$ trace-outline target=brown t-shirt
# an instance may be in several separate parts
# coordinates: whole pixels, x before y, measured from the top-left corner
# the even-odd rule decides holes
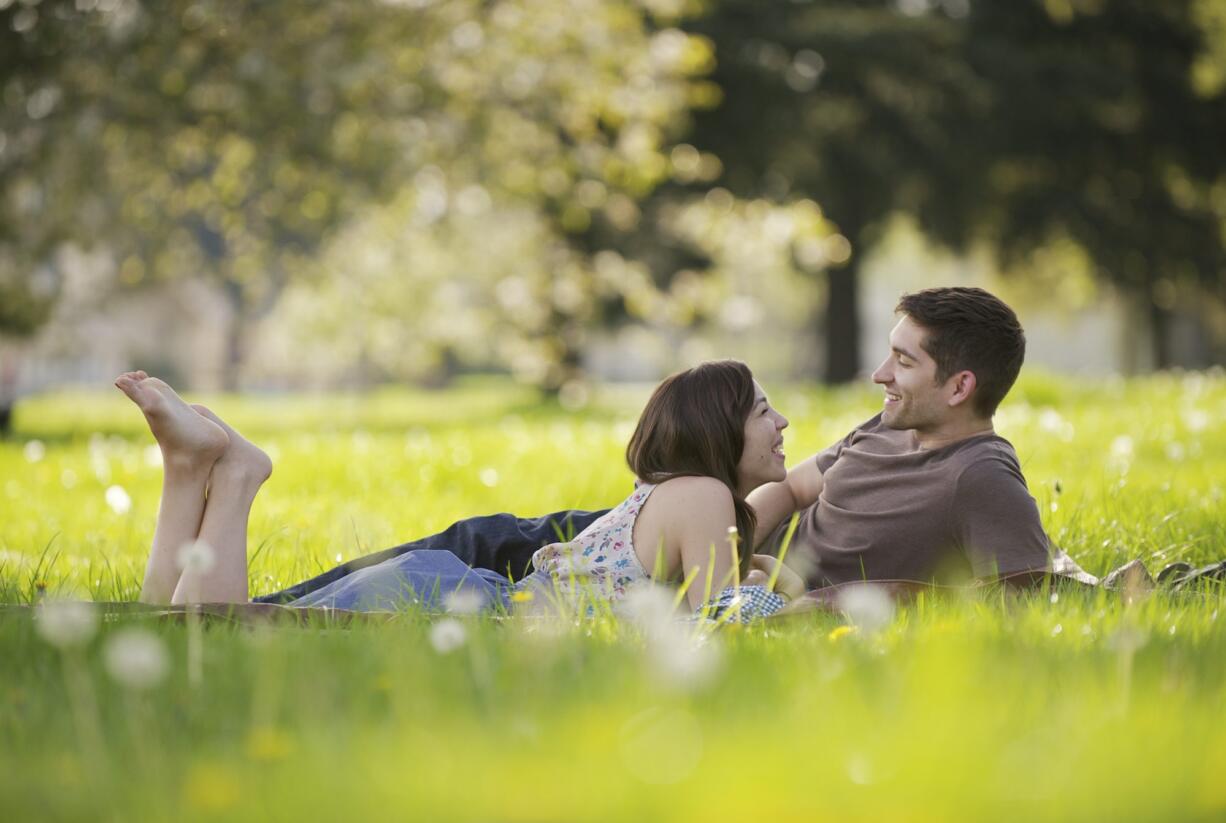
[[[812,587],[862,580],[902,579],[929,582],[950,582],[1029,570],[1050,569],[1049,541],[1042,528],[1036,504],[1029,493],[1015,451],[1008,441],[994,434],[977,435],[937,449],[921,449],[912,430],[892,430],[882,424],[879,414],[815,457],[823,476],[823,488],[817,503],[799,512],[799,521],[789,549],[789,564],[804,570]],[[786,520],[767,540],[760,552],[777,554],[789,524]]]

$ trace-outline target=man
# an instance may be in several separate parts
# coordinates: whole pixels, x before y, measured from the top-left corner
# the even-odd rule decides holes
[[[1096,582],[1059,551],[1053,561],[1034,499],[1029,494],[1013,446],[993,432],[992,417],[1018,375],[1024,358],[1025,336],[1013,310],[985,290],[973,288],[935,288],[903,296],[896,310],[902,316],[890,335],[890,354],[872,376],[885,392],[883,411],[829,448],[793,467],[784,481],[759,488],[747,498],[758,515],[758,552],[777,555],[784,544],[793,514],[799,515],[788,553],[788,563],[802,570],[811,589],[863,579],[938,582],[1053,571]],[[441,533],[346,563],[292,588],[255,600],[286,603],[353,571],[413,549],[448,549],[475,567],[523,575],[536,548],[584,528],[604,513],[565,511],[530,520],[502,514],[460,521]]]
[[[976,288],[937,288],[904,295],[895,310],[901,315],[890,336],[890,352],[871,378],[884,389],[884,410],[839,442],[790,470],[786,481],[759,488],[748,498],[759,517],[760,552],[778,554],[794,513],[799,513],[789,552],[797,558],[813,588],[857,580],[901,580],[943,582],[1053,570],[1050,545],[1011,443],[995,434],[992,421],[996,409],[1016,380],[1024,358],[1025,337],[1014,311],[991,294]],[[1056,571],[1090,578],[1062,553],[1056,552]]]

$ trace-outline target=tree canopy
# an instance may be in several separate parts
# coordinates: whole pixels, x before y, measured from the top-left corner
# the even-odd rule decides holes
[[[511,0],[378,0],[253,4],[230,0],[168,0],[154,8],[132,0],[0,0],[0,332],[29,333],[46,318],[56,296],[64,247],[104,248],[124,289],[181,277],[206,277],[222,285],[236,312],[230,357],[241,359],[253,320],[274,311],[313,316],[351,312],[366,318],[323,317],[336,333],[362,334],[360,357],[381,367],[417,345],[420,359],[491,357],[530,379],[556,388],[572,375],[589,327],[628,317],[682,327],[727,313],[713,295],[737,300],[727,263],[737,255],[711,226],[771,226],[772,240],[791,246],[792,271],[827,288],[812,310],[826,337],[826,378],[848,380],[858,371],[858,263],[890,216],[909,212],[929,239],[957,250],[984,245],[1019,272],[1037,247],[1064,241],[1083,249],[1100,277],[1119,285],[1150,310],[1158,365],[1167,364],[1165,323],[1177,289],[1187,286],[1225,299],[1226,171],[1219,146],[1226,124],[1226,4],[1219,0],[841,0],[580,0],[559,4]],[[770,221],[750,215],[754,201],[780,210]]]
[[[977,241],[997,250],[1007,266],[1056,238],[1071,238],[1086,250],[1100,275],[1135,295],[1153,310],[1157,364],[1167,365],[1163,320],[1173,283],[1182,280],[1224,296],[1223,252],[1226,217],[1226,159],[1219,146],[1226,131],[1222,49],[1223,4],[1214,0],[1063,2],[1012,2],[846,0],[806,3],[721,0],[711,13],[690,25],[715,42],[719,65],[712,78],[725,92],[723,105],[696,118],[695,142],[723,159],[727,182],[737,194],[811,195],[851,240],[857,252],[847,267],[831,272],[825,318],[828,379],[849,380],[858,370],[857,262],[889,215],[910,212],[928,237],[961,251]]]

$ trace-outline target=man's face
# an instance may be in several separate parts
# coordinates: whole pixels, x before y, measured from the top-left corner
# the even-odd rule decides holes
[[[885,397],[882,419],[887,427],[898,430],[913,429],[921,432],[937,430],[948,422],[954,412],[948,401],[952,377],[943,384],[936,383],[936,363],[921,346],[927,332],[905,314],[890,333],[890,353],[872,375],[873,381],[883,386]]]

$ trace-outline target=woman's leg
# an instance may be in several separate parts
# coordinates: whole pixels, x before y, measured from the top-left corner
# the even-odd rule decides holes
[[[139,371],[122,374],[115,383],[143,412],[162,452],[164,473],[162,496],[152,545],[141,592],[141,601],[153,603],[169,603],[180,577],[178,554],[183,546],[197,538],[205,508],[207,482],[214,465],[227,449],[229,438],[223,428],[202,416],[190,407],[164,382]]]
[[[190,408],[203,419],[219,427],[229,438],[223,454],[212,466],[207,499],[199,529],[199,540],[213,550],[213,561],[208,568],[184,570],[170,602],[248,602],[247,529],[250,510],[256,494],[272,472],[272,463],[266,453],[244,438],[204,406],[197,405]]]

